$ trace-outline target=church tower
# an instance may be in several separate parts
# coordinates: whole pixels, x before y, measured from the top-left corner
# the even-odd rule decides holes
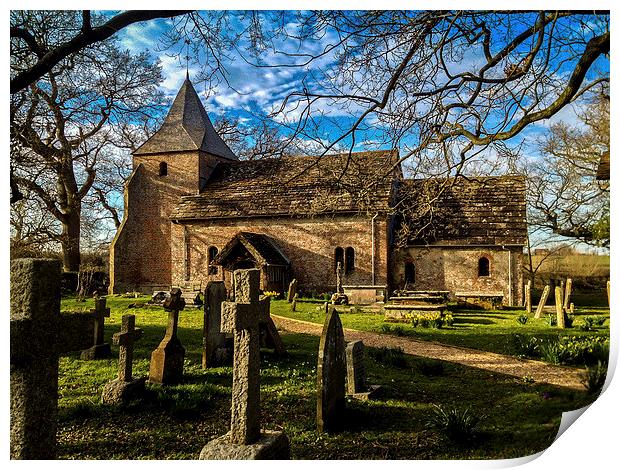
[[[125,187],[125,209],[123,221],[110,247],[110,293],[116,293],[135,290],[149,293],[157,289],[169,289],[172,283],[171,274],[171,224],[170,215],[180,196],[200,193],[218,161],[238,160],[236,156],[216,132],[188,76],[180,89],[161,127],[133,153],[133,171]]]

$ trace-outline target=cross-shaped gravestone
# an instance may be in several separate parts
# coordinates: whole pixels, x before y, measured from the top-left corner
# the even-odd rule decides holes
[[[123,315],[122,320],[121,331],[113,335],[113,341],[115,345],[119,345],[119,371],[117,379],[107,383],[104,387],[101,400],[105,404],[117,404],[129,401],[140,396],[144,390],[144,379],[138,379],[134,380],[132,376],[132,370],[134,343],[142,336],[142,329],[135,329],[135,315]]]
[[[344,290],[342,286],[342,264],[339,260],[339,262],[337,262],[336,277],[336,292],[339,294],[343,294]]]
[[[173,384],[181,381],[183,374],[183,365],[185,350],[177,336],[178,319],[179,313],[185,306],[185,301],[182,297],[182,291],[178,288],[173,288],[170,293],[170,297],[165,300],[163,305],[165,310],[169,311],[168,323],[165,335],[157,348],[152,352],[151,359],[149,377],[150,382],[162,384]]]
[[[256,442],[260,436],[260,422],[259,418],[260,402],[260,363],[259,322],[261,314],[269,300],[259,301],[260,271],[256,269],[234,271],[234,294],[235,302],[222,302],[222,331],[234,334],[233,385],[231,411],[231,425],[230,440],[232,444],[240,444],[247,445]]]
[[[142,329],[135,329],[135,315],[123,315],[122,322],[121,331],[113,335],[113,341],[115,345],[119,345],[119,369],[118,380],[126,382],[130,382],[132,379],[132,370],[134,343],[142,337]]]
[[[231,429],[229,433],[208,443],[201,452],[200,459],[278,459],[290,458],[290,448],[288,438],[281,432],[261,430],[260,425],[260,354],[259,325],[262,319],[269,315],[269,297],[259,300],[260,270],[254,269],[233,271],[233,281],[235,302],[222,302],[222,330],[234,334],[234,355],[231,412]]]
[[[55,457],[56,445],[59,355],[64,352],[81,350],[92,344],[93,326],[92,317],[87,314],[60,314],[61,263],[57,260],[41,259],[18,259],[11,261],[10,298],[10,365],[11,438],[10,453],[12,459],[50,459]]]
[[[90,310],[90,314],[94,320],[94,327],[93,346],[81,352],[81,359],[86,360],[90,360],[109,357],[111,354],[111,349],[109,344],[104,342],[104,324],[105,318],[110,318],[110,309],[106,307],[106,298],[95,297],[95,308]]]

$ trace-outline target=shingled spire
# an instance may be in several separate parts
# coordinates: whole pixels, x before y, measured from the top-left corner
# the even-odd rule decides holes
[[[160,129],[135,151],[133,155],[141,155],[172,152],[201,150],[210,154],[233,160],[239,160],[216,132],[203,105],[188,76],[179,91]]]

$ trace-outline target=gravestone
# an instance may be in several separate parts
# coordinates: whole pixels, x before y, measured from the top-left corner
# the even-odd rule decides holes
[[[104,343],[104,325],[105,318],[110,318],[110,309],[106,307],[106,297],[101,298],[96,296],[94,300],[95,304],[95,308],[90,310],[90,313],[94,320],[94,329],[93,346],[81,352],[81,360],[92,360],[111,357],[110,343]]]
[[[535,313],[535,318],[542,318],[542,314],[550,292],[550,286],[546,285],[541,296],[540,300]]]
[[[259,318],[260,335],[261,347],[272,349],[276,355],[281,356],[286,354],[286,349],[273,320],[270,315],[270,297],[265,297],[261,299],[261,307],[262,307]]]
[[[297,304],[298,298],[298,294],[295,294],[293,297],[293,299],[291,305],[291,311],[294,312],[296,311]]]
[[[165,335],[157,348],[152,352],[151,357],[149,377],[149,381],[153,383],[164,384],[174,384],[178,383],[182,380],[183,372],[183,363],[185,350],[177,336],[178,320],[179,312],[185,308],[185,301],[182,297],[182,291],[178,288],[173,288],[170,293],[170,297],[165,300],[163,306],[165,310],[169,312],[168,323]]]
[[[566,282],[564,296],[564,301],[563,306],[565,311],[568,311],[570,307],[570,300],[572,292],[572,279],[568,278]]]
[[[207,285],[204,294],[204,308],[203,341],[202,367],[207,368],[221,365],[226,362],[227,358],[232,354],[226,346],[226,336],[221,330],[221,305],[226,299],[227,295],[225,286],[223,281],[210,281]]]
[[[529,314],[533,313],[532,312],[532,299],[531,290],[532,284],[531,280],[528,280],[527,284],[525,286],[525,302],[526,312]]]
[[[104,387],[102,394],[101,402],[105,404],[116,404],[125,403],[134,399],[140,398],[144,392],[144,388],[145,378],[133,379],[132,374],[133,356],[134,344],[142,335],[142,329],[135,329],[135,315],[123,315],[122,320],[121,331],[113,335],[113,341],[115,345],[119,345],[119,371],[117,379],[107,383]]]
[[[277,459],[290,458],[289,439],[281,432],[260,430],[260,363],[259,322],[267,307],[268,312],[269,299],[259,300],[260,278],[260,270],[256,269],[234,271],[234,294],[235,302],[222,302],[222,331],[233,333],[234,339],[234,351],[231,414],[231,428],[229,433],[209,442],[200,453],[200,460],[217,459]]]
[[[555,287],[555,296],[556,300],[555,302],[556,308],[557,324],[558,328],[566,328],[566,319],[563,304],[562,287]]]
[[[319,432],[338,430],[345,407],[345,387],[346,367],[345,344],[342,324],[338,314],[334,307],[331,305],[325,320],[319,346],[317,373],[317,428]]]
[[[41,259],[17,259],[11,261],[10,295],[10,459],[51,459],[56,457],[56,443],[58,391],[58,373],[59,355],[64,352],[81,350],[92,344],[94,322],[89,314],[60,314],[61,282],[61,264],[59,260]]]
[[[294,297],[297,293],[297,280],[293,279],[290,283],[289,285],[287,297],[287,301],[290,303],[292,302]]]
[[[359,340],[348,343],[346,347],[347,383],[347,394],[358,400],[370,400],[377,397],[381,389],[379,385],[368,385],[367,380],[365,364],[365,354],[363,341]]]

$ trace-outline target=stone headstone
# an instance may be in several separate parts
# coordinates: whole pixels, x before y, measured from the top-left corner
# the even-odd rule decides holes
[[[564,301],[563,306],[565,311],[569,310],[570,304],[570,300],[572,292],[572,279],[568,278],[566,282],[564,294]]]
[[[134,343],[142,336],[142,329],[135,329],[135,315],[123,315],[122,320],[121,331],[113,335],[113,341],[115,345],[119,345],[119,371],[117,379],[107,383],[104,387],[101,400],[105,404],[115,404],[124,403],[141,397],[144,391],[144,386],[145,378],[139,379],[133,379],[132,374]]]
[[[178,320],[179,312],[184,309],[185,305],[181,290],[177,288],[173,288],[170,293],[170,297],[165,300],[163,306],[169,313],[167,329],[164,337],[157,348],[152,352],[151,357],[149,377],[150,382],[161,384],[174,384],[178,383],[182,380],[183,372],[183,365],[185,350],[177,336]]]
[[[557,323],[558,328],[566,328],[565,315],[563,304],[562,287],[555,287],[555,299],[556,299],[555,303],[556,307]]]
[[[222,331],[233,333],[234,343],[233,377],[231,411],[231,428],[229,433],[208,443],[201,452],[200,459],[265,459],[288,458],[290,453],[288,439],[283,433],[262,431],[260,427],[260,360],[259,327],[260,318],[268,311],[269,298],[259,300],[260,270],[254,269],[233,271],[233,280],[235,302],[222,302]]]
[[[56,455],[57,407],[58,397],[58,361],[60,353],[87,348],[92,342],[94,331],[92,317],[88,314],[60,314],[61,263],[57,260],[43,259],[17,259],[11,261],[10,296],[10,459],[53,459]]]
[[[347,392],[350,394],[367,391],[367,382],[365,365],[364,360],[364,345],[362,341],[354,341],[347,344],[346,349],[347,379]]]
[[[297,293],[297,281],[298,280],[294,279],[290,282],[288,290],[287,299],[288,303],[292,302],[294,297]]]
[[[528,314],[532,313],[532,298],[531,291],[532,283],[529,279],[525,286],[525,305],[526,311]]]
[[[94,297],[95,308],[90,310],[90,313],[94,321],[94,329],[93,346],[81,352],[81,360],[92,360],[111,357],[111,351],[110,344],[104,342],[104,336],[105,318],[110,318],[110,309],[106,307],[106,298]]]
[[[334,307],[330,306],[324,325],[319,346],[317,374],[317,428],[319,432],[338,430],[345,406],[345,392],[346,360],[344,335],[341,321],[337,312]]]
[[[223,281],[210,281],[207,285],[204,294],[204,308],[203,341],[202,367],[205,368],[221,365],[221,359],[227,355],[217,351],[225,348],[226,336],[221,330],[221,305],[226,299],[227,295],[225,286]]]
[[[546,285],[541,296],[540,300],[535,313],[535,318],[542,318],[543,311],[547,301],[550,291],[550,286]]]
[[[298,298],[298,294],[295,294],[293,297],[293,299],[291,305],[291,311],[294,312],[296,311],[297,304]]]
[[[286,349],[270,314],[270,297],[264,297],[261,301],[261,310],[259,319],[259,323],[261,343],[261,347],[273,349],[276,355],[282,355],[286,354]]]

